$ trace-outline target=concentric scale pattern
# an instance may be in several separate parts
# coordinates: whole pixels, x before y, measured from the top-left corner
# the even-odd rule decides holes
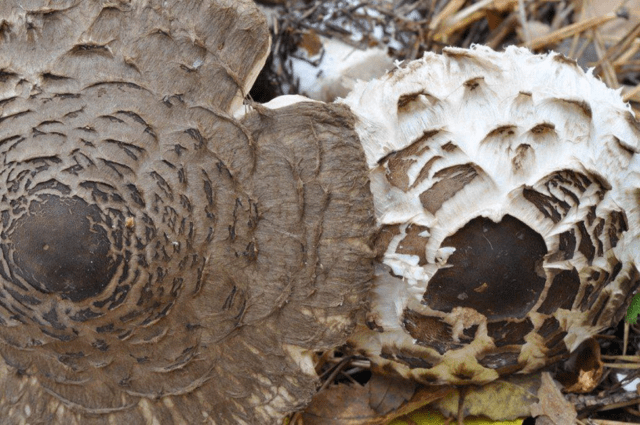
[[[5,1],[0,4],[0,281],[0,422],[10,424],[271,424],[309,400],[317,385],[311,351],[343,344],[365,299],[372,272],[373,203],[368,187],[364,155],[346,107],[307,104],[277,111],[258,109],[237,120],[234,116],[266,56],[270,40],[264,19],[250,1],[65,1]]]
[[[380,233],[377,243],[378,264],[368,319],[351,341],[354,350],[373,358],[376,366],[429,383],[482,383],[513,372],[529,372],[567,356],[581,341],[620,320],[640,282],[640,125],[617,93],[561,55],[533,55],[528,50],[511,47],[501,54],[478,45],[470,50],[447,48],[442,55],[428,54],[421,60],[404,64],[379,80],[360,84],[344,101],[358,117],[357,130],[366,152]]]

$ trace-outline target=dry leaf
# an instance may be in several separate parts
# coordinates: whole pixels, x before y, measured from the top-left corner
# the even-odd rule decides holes
[[[381,425],[413,411],[447,395],[451,390],[444,387],[422,388],[415,392],[415,384],[401,379],[382,377],[374,375],[365,386],[346,384],[331,386],[317,394],[303,414],[304,425]]]
[[[544,423],[556,425],[570,425],[576,423],[577,415],[575,408],[571,403],[566,400],[548,372],[542,372],[541,385],[538,391],[538,396],[539,402],[531,405],[531,415],[534,417],[545,416],[549,419],[542,419],[539,423]]]
[[[404,403],[412,399],[416,389],[416,385],[413,381],[409,381],[400,378],[380,375],[373,375],[368,383],[370,395],[369,403],[371,408],[380,415],[385,415],[398,409]]]
[[[366,424],[379,415],[370,407],[369,400],[369,389],[367,386],[340,384],[339,385],[331,386],[315,395],[312,401],[303,414],[304,425],[334,425],[339,423],[346,425],[357,425]]]
[[[383,423],[388,423],[394,419],[408,414],[445,397],[449,394],[454,391],[451,387],[434,386],[432,387],[422,387],[417,390],[411,400],[392,413],[385,416]]]
[[[513,420],[517,418],[530,416],[530,406],[538,401],[536,394],[540,385],[540,375],[513,375],[479,387],[471,387],[465,388],[463,404],[463,416],[484,416],[497,421]],[[447,416],[457,416],[460,392],[457,390],[432,405],[437,408]]]

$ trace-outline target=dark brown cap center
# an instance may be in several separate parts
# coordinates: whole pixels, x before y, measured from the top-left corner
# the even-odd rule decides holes
[[[442,241],[441,247],[455,247],[455,251],[449,258],[447,262],[450,267],[439,269],[429,283],[423,302],[436,310],[448,312],[458,306],[472,308],[483,314],[490,320],[494,320],[512,317],[523,318],[537,301],[545,285],[545,275],[542,265],[547,250],[543,237],[519,220],[507,215],[498,224],[484,217],[476,217],[454,234]]]
[[[98,207],[90,204],[79,198],[64,198],[52,195],[41,195],[37,201],[32,201],[29,207],[29,211],[17,220],[8,232],[8,243],[13,246],[13,261],[9,260],[13,273],[18,275],[35,288],[43,292],[56,293],[73,301],[79,301],[100,294],[109,283],[115,272],[117,264],[110,253],[111,244]]]

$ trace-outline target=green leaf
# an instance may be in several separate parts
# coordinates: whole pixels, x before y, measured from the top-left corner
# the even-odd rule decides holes
[[[630,324],[636,324],[638,316],[640,313],[640,293],[635,294],[628,309],[626,314],[625,321]]]

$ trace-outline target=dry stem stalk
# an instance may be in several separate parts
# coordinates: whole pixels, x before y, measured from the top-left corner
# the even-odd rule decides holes
[[[449,19],[444,15],[446,8],[436,19],[441,16],[446,24],[442,30],[434,34],[433,38],[437,41],[446,41],[451,35],[468,27],[472,24],[486,17],[488,10],[494,10],[500,12],[514,10],[518,4],[518,0],[482,0],[462,10]]]
[[[601,73],[604,80],[607,85],[612,88],[618,88],[619,84],[613,67],[609,61],[605,56],[605,46],[599,31],[597,29],[593,29],[592,31],[594,39],[594,44],[599,60],[601,64],[602,71]]]
[[[610,13],[602,16],[592,18],[572,24],[551,33],[545,36],[536,38],[529,43],[524,43],[525,46],[533,50],[540,49],[559,42],[566,38],[600,26],[618,17],[614,13]]]
[[[598,73],[601,71],[605,61],[609,63],[613,62],[621,56],[624,55],[628,55],[629,48],[636,40],[636,39],[640,34],[640,23],[638,23],[632,30],[627,33],[628,34],[616,43],[616,44],[609,48],[603,58],[597,64],[594,72]]]

